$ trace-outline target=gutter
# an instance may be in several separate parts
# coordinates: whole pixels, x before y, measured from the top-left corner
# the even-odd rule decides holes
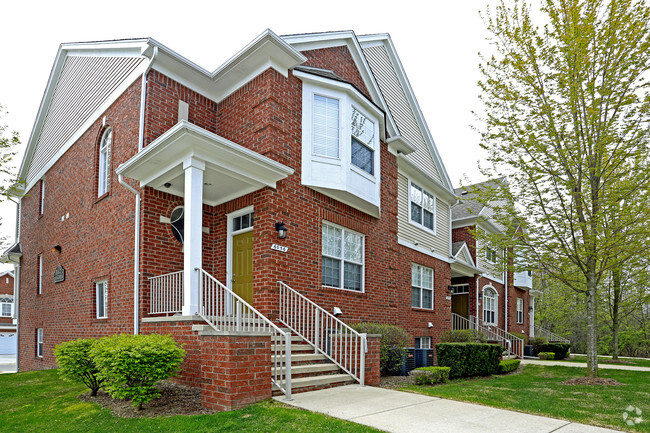
[[[508,250],[504,249],[504,258],[506,258],[506,267],[504,271],[504,276],[505,298],[505,331],[509,333],[508,324],[509,311],[508,307],[509,305],[508,288],[508,268],[507,251]]]

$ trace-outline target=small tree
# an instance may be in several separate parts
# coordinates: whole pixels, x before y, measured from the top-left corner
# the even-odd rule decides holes
[[[169,336],[155,334],[145,335],[131,335],[123,334],[100,338],[93,346],[90,353],[99,371],[98,376],[104,382],[104,387],[112,397],[123,399],[130,398],[134,407],[138,410],[142,409],[142,405],[160,396],[160,392],[155,386],[156,382],[171,377],[179,371],[186,352]]]
[[[91,396],[96,396],[99,389],[101,388],[102,382],[98,377],[98,371],[93,359],[90,355],[90,351],[96,339],[80,339],[72,341],[62,342],[55,347],[54,352],[59,368],[59,374],[66,380],[72,382],[82,383],[88,387],[91,391]]]

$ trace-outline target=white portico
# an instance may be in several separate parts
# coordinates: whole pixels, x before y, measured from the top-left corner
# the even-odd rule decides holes
[[[162,135],[117,169],[118,175],[138,180],[141,188],[146,186],[184,198],[184,262],[182,280],[182,315],[187,316],[195,314],[199,307],[199,274],[194,269],[202,267],[202,252],[203,204],[214,206],[237,198],[266,187],[276,188],[276,183],[293,173],[293,169],[186,121],[181,121]]]

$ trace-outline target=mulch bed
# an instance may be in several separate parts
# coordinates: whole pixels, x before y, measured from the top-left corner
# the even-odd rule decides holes
[[[380,388],[394,389],[404,387],[415,383],[412,376],[385,376],[380,378]]]
[[[565,385],[596,385],[615,386],[619,386],[623,385],[623,384],[613,379],[596,377],[578,377],[561,382],[560,384]]]
[[[164,416],[212,414],[216,411],[201,407],[201,396],[200,389],[181,385],[168,381],[161,381],[156,385],[161,391],[161,397],[143,405],[142,410],[138,411],[131,405],[131,401],[125,400],[114,399],[104,392],[100,390],[97,396],[92,398],[87,392],[78,397],[84,401],[96,403],[110,410],[114,416],[125,418],[144,418]]]

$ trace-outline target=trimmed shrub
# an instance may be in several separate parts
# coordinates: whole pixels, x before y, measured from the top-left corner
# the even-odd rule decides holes
[[[157,381],[168,378],[176,374],[180,369],[180,365],[186,353],[171,337],[157,334],[143,335],[132,335],[122,334],[102,338],[96,341],[90,352],[99,371],[98,375],[104,382],[104,387],[112,397],[122,399],[131,399],[133,406],[140,410],[144,404],[160,396],[160,392],[155,386]]]
[[[515,370],[519,367],[520,363],[520,360],[516,359],[506,359],[508,360],[503,360],[499,362],[498,373],[501,374],[505,374],[511,372]]]
[[[568,355],[570,348],[570,343],[565,343],[551,342],[553,343],[548,343],[540,345],[540,352],[554,352],[556,360],[565,359]]]
[[[98,391],[102,385],[102,381],[98,376],[98,371],[94,361],[89,353],[96,339],[79,339],[60,343],[54,348],[54,352],[59,369],[60,376],[65,380],[86,385],[91,391],[91,396],[96,396]]]
[[[466,342],[487,343],[487,336],[483,333],[477,330],[473,329],[467,329],[465,330],[450,330],[443,333],[441,337],[441,342],[445,343],[450,342]]]
[[[384,324],[370,323],[358,323],[350,326],[358,332],[370,334],[381,334],[380,341],[380,376],[397,375],[401,374],[401,367],[404,361],[406,352],[405,347],[412,346],[412,340],[407,331],[397,326]]]
[[[449,379],[450,371],[450,367],[420,367],[408,373],[415,378],[415,383],[419,385],[431,385],[439,383],[446,383]]]
[[[439,366],[450,367],[450,378],[478,376],[483,376],[497,373],[500,359],[503,349],[501,346],[493,344],[477,343],[436,343],[437,362]]]
[[[540,346],[549,342],[544,338],[542,337],[535,337],[529,339],[529,345],[533,345],[533,356],[537,356],[539,352],[544,350],[540,350]]]
[[[540,352],[539,351],[538,356],[541,360],[554,360],[555,358],[555,354],[552,352]]]

